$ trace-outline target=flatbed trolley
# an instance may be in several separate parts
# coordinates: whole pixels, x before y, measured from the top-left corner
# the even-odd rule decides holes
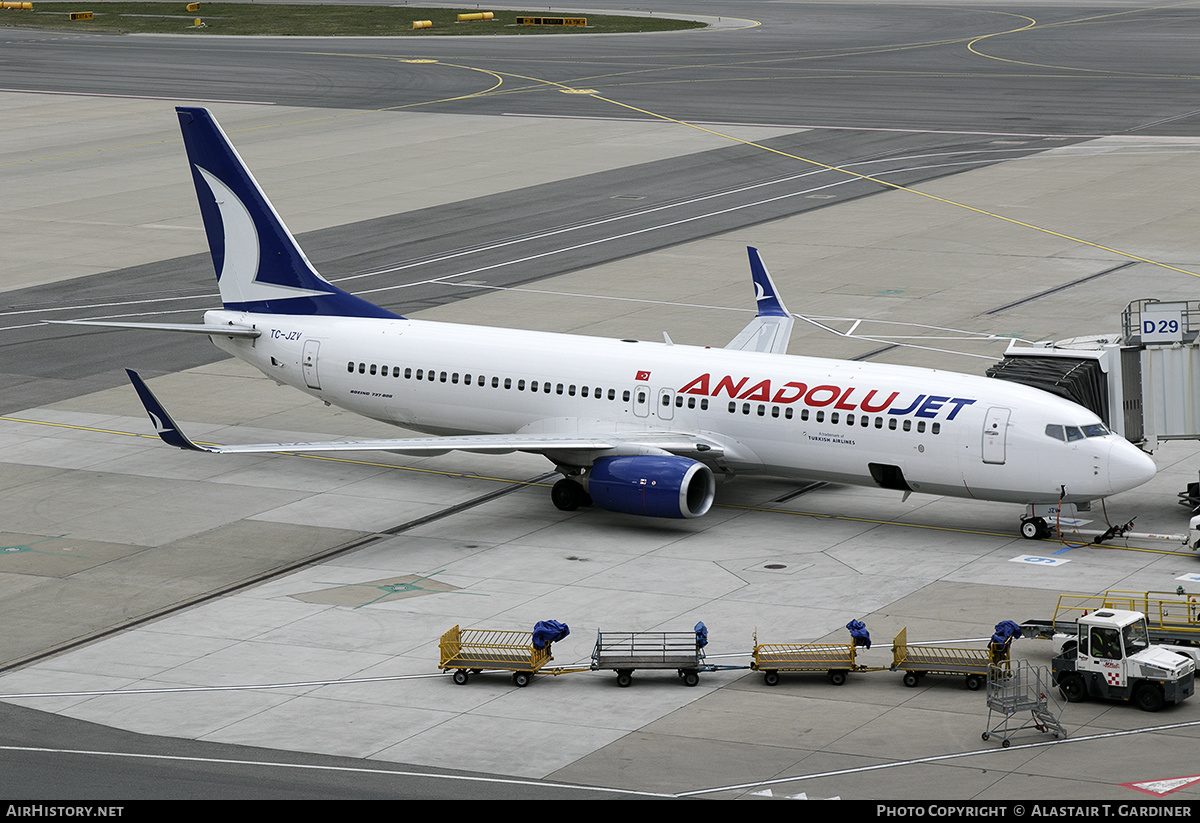
[[[1186,645],[1200,644],[1200,595],[1183,591],[1171,592],[1108,590],[1103,595],[1095,596],[1066,594],[1060,595],[1053,617],[1049,619],[1028,620],[1020,625],[1026,636],[1049,639],[1057,633],[1075,635],[1078,630],[1077,623],[1078,619],[1103,608],[1142,612],[1145,616],[1150,640],[1156,643]]]
[[[755,644],[750,669],[763,672],[766,685],[773,686],[779,684],[779,672],[825,672],[830,682],[835,685],[843,685],[849,672],[880,671],[883,667],[872,668],[856,664],[856,644],[815,643],[811,644],[758,644],[756,631]]]
[[[1050,733],[1055,738],[1066,737],[1067,733],[1060,721],[1062,710],[1051,696],[1055,690],[1049,668],[1031,666],[1028,662],[1017,660],[1007,667],[994,667],[989,674],[987,696],[989,710],[987,728],[982,735],[982,740],[987,741],[994,736],[1001,739],[1003,747],[1008,748],[1014,738]]]
[[[909,644],[907,640],[907,629],[903,627],[894,639],[892,671],[905,671],[903,681],[906,686],[915,687],[919,684],[920,678],[927,674],[956,675],[965,675],[967,689],[974,691],[983,687],[987,681],[990,669],[993,665],[1007,667],[1009,660],[1009,643],[989,643],[987,647],[956,647],[937,644]]]
[[[594,670],[611,670],[616,672],[618,685],[623,688],[631,685],[633,672],[639,669],[675,669],[685,685],[692,687],[699,683],[699,672],[712,668],[705,665],[701,635],[698,631],[682,632],[598,632],[590,668]]]
[[[539,650],[533,645],[531,632],[502,630],[462,629],[456,625],[441,636],[439,645],[440,653],[439,668],[443,671],[454,669],[453,679],[456,684],[465,685],[471,675],[487,670],[512,671],[512,683],[519,687],[527,686],[534,675],[553,659],[549,645]]]

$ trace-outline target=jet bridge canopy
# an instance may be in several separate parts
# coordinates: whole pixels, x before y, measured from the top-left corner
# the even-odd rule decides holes
[[[1161,439],[1200,439],[1200,301],[1162,302],[1148,298],[1131,302],[1122,313],[1122,333],[1074,338],[1053,343],[1024,344],[1010,343],[1003,360],[987,370],[988,376],[1029,385],[1078,403],[1096,413],[1113,431],[1153,452]]]

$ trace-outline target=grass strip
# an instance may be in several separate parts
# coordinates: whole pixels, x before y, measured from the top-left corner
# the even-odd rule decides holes
[[[451,35],[497,36],[534,36],[542,34],[577,34],[649,32],[702,28],[703,23],[654,16],[636,17],[586,14],[587,26],[553,25],[516,25],[517,17],[574,17],[583,15],[537,11],[493,10],[494,20],[457,22],[457,15],[490,10],[485,6],[454,8],[427,8],[403,6],[298,5],[267,3],[200,3],[199,11],[188,11],[186,2],[106,2],[102,0],[70,0],[66,2],[34,1],[33,10],[7,10],[0,13],[3,25],[77,32],[102,32],[207,35],[341,36],[390,36],[433,37]],[[93,12],[92,20],[70,20],[70,12]],[[431,28],[413,29],[413,22],[430,20]],[[197,18],[203,25],[193,25]]]

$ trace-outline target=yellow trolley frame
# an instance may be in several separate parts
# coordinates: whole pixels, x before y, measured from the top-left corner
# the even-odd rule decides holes
[[[440,654],[440,668],[444,671],[454,670],[454,683],[465,686],[471,675],[487,670],[512,671],[512,682],[519,687],[527,686],[534,675],[553,659],[549,646],[540,650],[532,645],[532,632],[476,629],[461,629],[457,624],[441,636],[439,644]]]
[[[1009,650],[1011,639],[1002,644],[989,643],[986,647],[958,647],[935,644],[909,644],[907,640],[907,629],[903,627],[894,639],[892,671],[904,671],[904,685],[912,687],[919,685],[920,678],[927,674],[965,675],[967,688],[972,691],[980,689],[986,684],[991,666],[1007,671],[1009,664]]]
[[[764,672],[764,682],[772,687],[779,683],[779,672],[825,672],[830,682],[835,685],[843,685],[849,672],[879,671],[882,667],[874,669],[856,664],[856,644],[813,643],[807,644],[758,644],[756,631],[754,640],[755,644],[750,669]]]

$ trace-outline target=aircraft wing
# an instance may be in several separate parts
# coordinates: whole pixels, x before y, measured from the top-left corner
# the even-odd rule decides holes
[[[388,451],[407,454],[435,455],[457,450],[485,454],[502,454],[517,451],[551,455],[555,453],[572,452],[634,453],[645,450],[709,458],[719,457],[723,452],[720,445],[705,438],[677,432],[648,432],[610,433],[595,437],[562,435],[551,433],[476,435],[331,441],[222,445],[198,444],[186,436],[137,372],[127,369],[128,375],[161,439],[167,444],[187,450],[223,454],[300,452]]]
[[[756,316],[725,348],[736,350],[782,354],[786,353],[794,320],[784,305],[757,249],[753,247],[747,247],[758,312]]]

